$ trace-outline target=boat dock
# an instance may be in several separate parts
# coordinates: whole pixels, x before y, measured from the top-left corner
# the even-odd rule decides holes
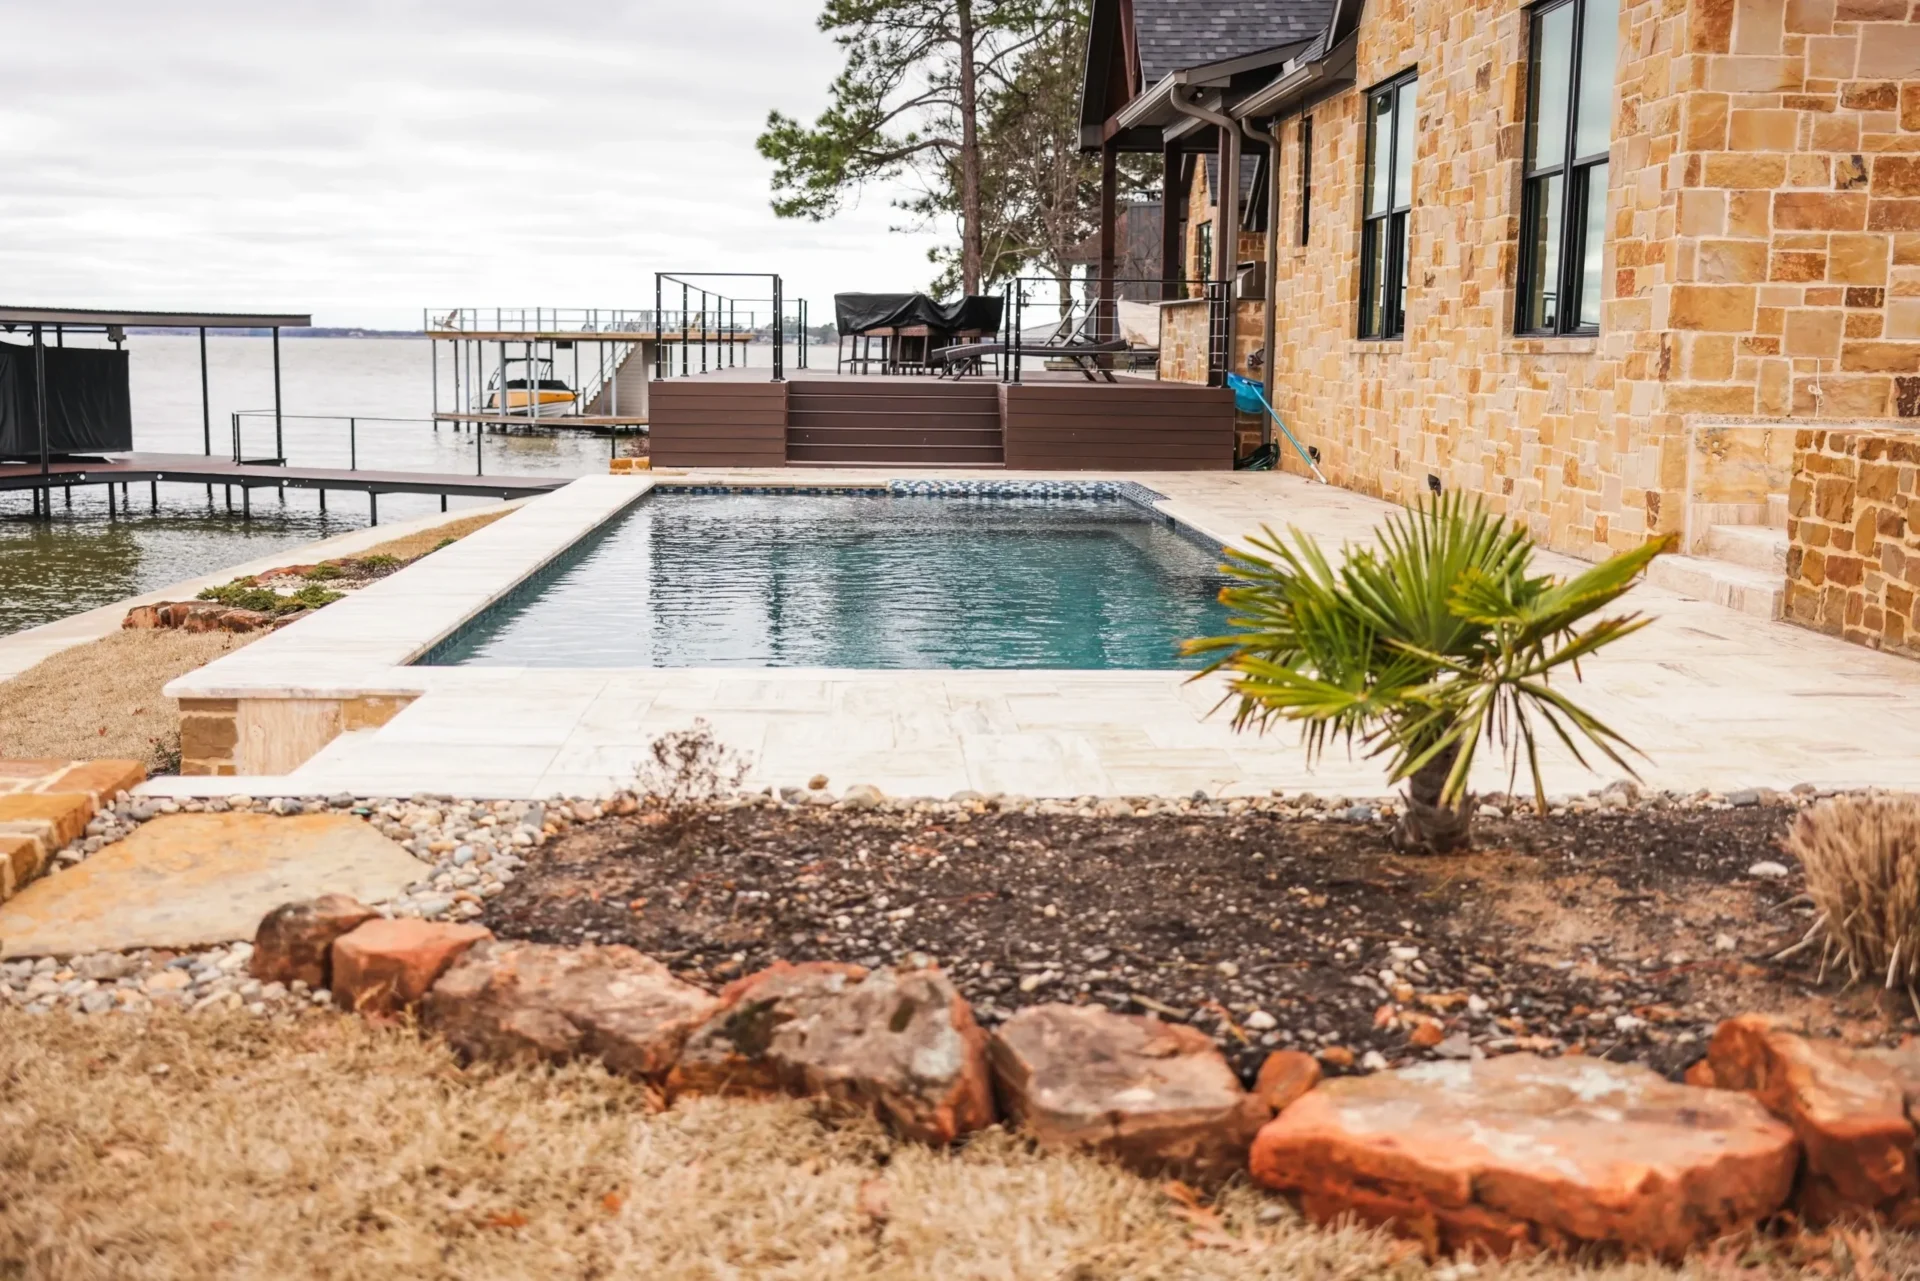
[[[443,510],[448,496],[521,498],[550,492],[566,484],[571,477],[550,476],[459,474],[252,464],[193,454],[131,453],[96,459],[54,460],[43,467],[38,463],[0,464],[0,492],[41,489],[63,489],[69,504],[74,485],[106,485],[112,511],[117,485],[121,501],[127,500],[129,484],[145,483],[157,508],[159,482],[200,484],[226,487],[228,508],[233,510],[233,489],[240,489],[240,512],[250,514],[250,493],[256,488],[299,488],[320,490],[322,511],[329,491],[366,493],[373,522],[378,524],[378,497],[382,494],[424,494],[441,496]]]

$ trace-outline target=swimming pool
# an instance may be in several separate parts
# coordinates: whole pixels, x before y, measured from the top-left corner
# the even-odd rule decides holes
[[[1181,639],[1224,631],[1217,548],[1193,541],[1149,508],[1122,497],[925,496],[885,491],[790,493],[676,491],[657,489],[420,660],[433,665],[623,668],[718,667],[1160,669],[1195,665],[1177,653]]]

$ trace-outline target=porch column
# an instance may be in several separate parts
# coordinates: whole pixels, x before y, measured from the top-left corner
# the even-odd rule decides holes
[[[1162,301],[1169,301],[1184,296],[1184,248],[1180,233],[1182,220],[1180,215],[1185,202],[1184,186],[1181,180],[1182,153],[1178,145],[1170,143],[1163,147],[1163,171],[1161,257]]]
[[[1214,195],[1216,200],[1213,237],[1217,296],[1224,314],[1218,328],[1222,349],[1215,354],[1209,382],[1215,386],[1224,384],[1224,373],[1234,367],[1237,308],[1234,289],[1237,275],[1240,177],[1240,134],[1237,128],[1220,130],[1219,163],[1220,174],[1219,189]]]
[[[1115,304],[1117,193],[1117,149],[1110,139],[1103,144],[1101,155],[1101,185],[1099,218],[1098,311],[1095,333],[1097,338],[1104,341],[1116,337],[1119,332]]]

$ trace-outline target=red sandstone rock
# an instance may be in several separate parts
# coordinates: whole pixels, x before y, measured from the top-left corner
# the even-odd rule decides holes
[[[759,1061],[751,1079],[775,1081],[788,1092],[826,1097],[872,1112],[905,1137],[940,1145],[994,1122],[994,1112],[984,1033],[976,1026],[967,1002],[936,968],[879,970],[849,984],[816,967],[793,967],[784,974],[779,968],[740,981],[750,992],[781,992],[755,1017],[766,1020],[764,1050],[757,1035],[703,1028],[698,1035],[701,1050],[682,1079],[696,1079],[704,1068],[727,1061],[718,1043],[729,1038],[742,1059]],[[733,1006],[736,1013],[748,1007],[744,1000]]]
[[[1707,1062],[1713,1082],[1722,1089],[1745,1091],[1792,1128],[1805,1149],[1805,1164],[1795,1198],[1800,1216],[1814,1224],[1870,1215],[1901,1226],[1920,1225],[1920,1177],[1916,1173],[1916,1128],[1909,1118],[1915,1084],[1920,1084],[1920,1051],[1857,1051],[1833,1041],[1808,1040],[1766,1016],[1745,1016],[1721,1022],[1710,1044]]]
[[[1215,1183],[1244,1168],[1251,1137],[1272,1113],[1259,1097],[1246,1092],[1210,1038],[1193,1028],[1148,1017],[1118,1015],[1100,1007],[1054,1003],[1022,1009],[991,1036],[989,1050],[996,1087],[1007,1116],[1029,1130],[1043,1147],[1097,1151],[1147,1175],[1171,1174]]]
[[[331,984],[336,1003],[346,1010],[364,1013],[391,1013],[416,1004],[457,956],[481,940],[491,938],[491,932],[480,926],[416,920],[374,918],[334,940],[331,951]]]
[[[289,903],[270,911],[259,923],[249,964],[250,974],[264,982],[301,980],[315,988],[329,987],[331,949],[335,940],[378,916],[377,912],[347,895],[327,894],[312,900]]]
[[[273,616],[262,612],[236,608],[226,610],[217,616],[217,624],[221,630],[238,633],[250,632],[271,626],[275,621]]]
[[[162,626],[160,615],[161,606],[157,603],[132,607],[123,620],[122,629],[154,629]]]
[[[848,987],[867,977],[866,967],[832,962],[778,963],[732,983],[722,992],[720,1006],[688,1039],[667,1083],[672,1093],[771,1094],[785,1089],[776,1063],[768,1054],[776,1031],[806,1008],[841,997]]]
[[[1269,1054],[1260,1067],[1253,1092],[1272,1114],[1278,1114],[1317,1085],[1321,1079],[1322,1071],[1318,1060],[1302,1052],[1294,1050],[1278,1050]]]
[[[484,942],[469,949],[435,982],[422,1007],[422,1021],[468,1058],[500,1062],[540,1061],[561,1062],[578,1057],[595,1057],[616,1073],[658,1080],[673,1066],[689,1033],[711,1014],[717,1003],[708,993],[674,978],[663,964],[627,946],[561,946],[512,942]]]
[[[1309,1217],[1324,1223],[1348,1213],[1423,1241],[1430,1254],[1480,1248],[1502,1256],[1514,1250],[1599,1244],[1671,1257],[1779,1210],[1790,1194],[1799,1151],[1792,1132],[1744,1095],[1672,1084],[1647,1068],[1588,1059],[1513,1055],[1484,1061],[1435,1063],[1329,1082],[1304,1096],[1263,1128],[1253,1144],[1250,1169],[1259,1183],[1297,1196]]]

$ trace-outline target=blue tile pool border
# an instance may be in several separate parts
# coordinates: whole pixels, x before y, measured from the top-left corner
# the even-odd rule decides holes
[[[1109,481],[899,479],[880,484],[802,486],[656,483],[644,496],[621,507],[429,647],[408,660],[406,666],[450,666],[446,660],[471,632],[504,613],[521,607],[587,556],[596,544],[611,536],[627,515],[654,496],[735,494],[796,497],[838,495],[946,498],[1029,499],[1070,499],[1129,502],[1148,516],[1209,553],[1224,556],[1225,550],[1218,540],[1152,506],[1166,496],[1138,483]]]

